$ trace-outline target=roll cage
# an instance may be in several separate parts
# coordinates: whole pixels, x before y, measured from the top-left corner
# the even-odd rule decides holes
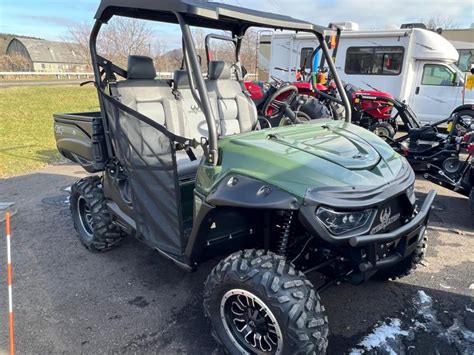
[[[105,89],[109,82],[114,80],[114,74],[124,77],[126,72],[106,59],[101,57],[97,54],[96,41],[102,25],[107,23],[113,16],[117,16],[179,24],[183,38],[183,50],[184,62],[191,84],[193,96],[205,115],[209,134],[206,144],[207,162],[212,165],[216,165],[218,161],[217,134],[214,115],[201,71],[197,53],[191,33],[190,26],[202,27],[227,31],[231,32],[236,44],[236,65],[241,71],[240,60],[240,53],[242,38],[249,27],[257,27],[313,33],[318,40],[324,56],[333,75],[339,93],[345,108],[346,121],[351,122],[351,111],[350,104],[336,71],[324,38],[325,28],[309,22],[299,20],[286,16],[247,9],[222,3],[206,2],[198,0],[102,0],[95,16],[95,22],[90,37],[90,50],[97,89]],[[114,156],[110,138],[106,133],[105,138],[109,156]],[[103,98],[99,94],[100,108],[104,110]],[[108,132],[108,125],[105,118],[103,118],[104,129]]]

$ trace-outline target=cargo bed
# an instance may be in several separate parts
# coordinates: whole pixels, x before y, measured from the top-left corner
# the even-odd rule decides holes
[[[107,154],[100,112],[84,112],[82,113],[57,113],[53,115],[54,119],[54,131],[57,147],[59,151],[63,156],[72,161],[78,163],[87,171],[92,173],[104,170]]]

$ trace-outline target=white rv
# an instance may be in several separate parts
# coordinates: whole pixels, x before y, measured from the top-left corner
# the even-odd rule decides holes
[[[461,112],[463,116],[474,116],[474,91],[464,89],[466,75],[456,65],[459,55],[453,45],[435,32],[417,28],[409,29],[378,31],[342,31],[336,58],[336,68],[344,81],[368,90],[376,90],[388,92],[409,104],[422,122],[431,123],[446,118],[454,112]],[[299,69],[304,67],[311,68],[310,56],[317,43],[310,37],[303,35],[293,35],[282,33],[272,35],[271,42],[270,75],[288,81],[295,81],[295,71],[283,71],[275,68]]]

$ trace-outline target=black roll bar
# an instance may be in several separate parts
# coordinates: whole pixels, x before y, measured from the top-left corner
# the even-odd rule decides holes
[[[337,74],[337,72],[328,49],[326,42],[321,34],[317,33],[318,32],[313,32],[319,40],[321,48],[330,70],[333,75],[338,91],[344,105],[345,111],[345,121],[350,124],[351,120],[352,109],[346,93],[343,86],[342,82]]]
[[[216,39],[231,42],[235,45],[236,49],[236,56],[235,58],[237,62],[238,60],[237,39],[229,36],[214,34],[210,34],[206,35],[205,40],[205,47],[207,63],[207,66],[209,66],[209,62],[211,61],[210,50],[210,42],[212,39]]]
[[[109,128],[108,121],[105,115],[105,107],[100,94],[101,89],[103,84],[101,81],[101,77],[96,46],[98,34],[103,23],[99,20],[96,20],[93,27],[90,35],[89,44],[91,56],[91,61],[94,73],[94,82],[97,89],[97,93],[101,112],[101,120],[104,131],[104,135],[106,144],[107,154],[110,158],[114,156],[114,151],[110,136],[110,132]]]
[[[216,121],[214,115],[210,102],[208,94],[201,71],[194,43],[189,26],[185,21],[181,13],[175,12],[177,18],[182,32],[184,47],[187,54],[188,60],[185,60],[186,65],[191,65],[187,68],[189,77],[194,76],[194,81],[200,97],[201,109],[205,115],[208,127],[208,133],[209,155],[208,160],[211,165],[216,165],[218,160],[217,139]]]

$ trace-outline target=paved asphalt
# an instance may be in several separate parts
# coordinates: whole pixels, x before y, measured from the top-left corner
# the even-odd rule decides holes
[[[16,201],[19,213],[13,217],[13,234],[12,238],[14,279],[13,285],[16,346],[18,354],[100,353],[219,354],[202,311],[202,291],[205,278],[216,261],[205,264],[195,274],[188,274],[135,240],[129,240],[118,248],[103,254],[90,253],[83,248],[76,237],[66,203],[68,193],[63,190],[84,173],[76,165],[58,165],[28,175],[0,180],[0,201]],[[436,188],[439,192],[432,218],[429,249],[425,264],[416,274],[396,282],[369,282],[361,286],[342,285],[328,289],[321,295],[330,320],[330,354],[457,354],[474,354],[474,219],[469,210],[467,199],[441,188]],[[0,238],[0,355],[8,350],[5,238]],[[420,179],[416,186],[421,198],[433,185],[429,183]],[[318,284],[318,274],[311,277]]]

